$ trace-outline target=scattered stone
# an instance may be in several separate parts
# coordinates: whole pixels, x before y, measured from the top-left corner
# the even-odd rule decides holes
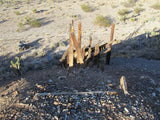
[[[156,97],[156,93],[152,93],[152,96],[155,97]]]

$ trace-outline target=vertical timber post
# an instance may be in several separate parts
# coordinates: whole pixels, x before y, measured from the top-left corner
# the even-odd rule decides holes
[[[71,36],[71,32],[74,31],[73,25],[70,25],[70,37],[69,35],[70,39],[69,44],[69,48],[68,61],[69,67],[73,67],[73,40]]]
[[[91,48],[92,50],[91,46],[92,42],[92,38],[91,35],[89,36],[90,40],[88,52],[88,55],[86,59],[86,61],[90,59],[91,57],[91,52],[92,52]]]
[[[94,58],[94,63],[98,64],[99,63],[100,53],[99,55],[100,52],[99,45],[98,43],[95,47]]]
[[[114,31],[115,25],[116,24],[112,23],[111,32],[110,40],[111,44],[110,42],[108,49],[109,50],[106,54],[106,64],[108,64],[109,66],[110,62],[111,50],[113,39]]]
[[[81,48],[81,22],[79,22],[78,27],[78,43],[80,50]]]
[[[71,37],[73,41],[77,54],[77,59],[81,65],[82,64],[84,63],[82,58],[82,54],[80,49],[78,45],[78,43],[75,36],[74,32],[72,32],[71,35]]]

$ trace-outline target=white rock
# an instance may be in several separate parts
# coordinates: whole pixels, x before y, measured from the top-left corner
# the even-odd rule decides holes
[[[155,97],[156,97],[156,93],[152,93],[152,96]]]
[[[129,110],[126,108],[123,109],[128,113],[129,113]]]
[[[51,78],[49,81],[50,82],[52,82]]]

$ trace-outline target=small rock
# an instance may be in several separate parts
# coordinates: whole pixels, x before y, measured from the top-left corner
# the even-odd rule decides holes
[[[126,108],[124,108],[125,112],[129,113],[129,110]]]
[[[152,96],[155,97],[156,97],[156,93],[152,93]]]
[[[58,117],[56,116],[54,116],[54,120],[58,120]]]
[[[66,79],[66,76],[59,76],[58,79]]]
[[[52,81],[50,78],[49,82],[51,83]]]
[[[13,92],[13,96],[16,97],[18,95],[18,91],[14,91],[16,92]]]

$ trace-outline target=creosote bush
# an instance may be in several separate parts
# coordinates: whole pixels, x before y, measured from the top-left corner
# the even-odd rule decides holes
[[[88,5],[84,4],[82,4],[81,7],[84,12],[92,12],[94,8]]]
[[[37,13],[37,9],[33,9],[32,11],[33,13]]]
[[[122,9],[118,11],[118,14],[122,16],[123,16],[130,13],[131,12],[127,9]]]
[[[155,9],[156,10],[160,10],[160,3],[156,3],[152,5],[151,8]]]
[[[29,25],[33,27],[40,27],[42,23],[41,21],[32,17],[25,17],[25,24]]]
[[[129,0],[126,2],[121,3],[125,6],[123,7],[132,7],[136,5],[134,4],[138,1],[136,0]]]
[[[15,11],[16,16],[17,15],[20,15],[20,12],[19,11]]]
[[[108,18],[101,15],[100,15],[96,17],[95,24],[100,25],[98,26],[108,27],[112,24],[111,23],[109,19]]]
[[[143,8],[138,7],[137,6],[134,10],[136,14],[138,14],[144,10]]]

